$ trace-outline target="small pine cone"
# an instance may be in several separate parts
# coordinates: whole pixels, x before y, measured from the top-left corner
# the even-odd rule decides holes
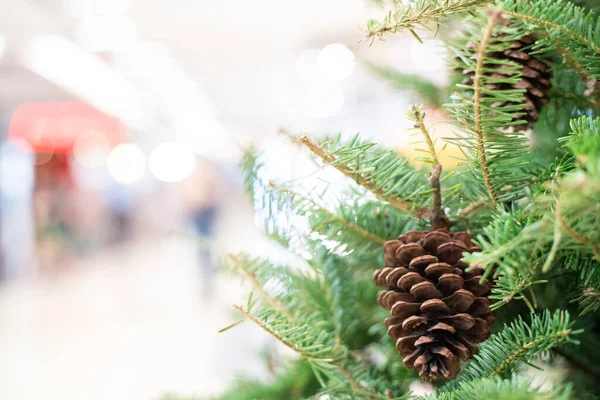
[[[394,240],[386,242],[383,247],[385,260],[385,268],[375,271],[373,279],[376,284],[387,289],[379,292],[377,301],[382,307],[391,310],[392,317],[385,320],[389,335],[396,341],[396,347],[401,354],[406,367],[415,369],[424,380],[453,379],[460,370],[459,359],[468,360],[479,350],[477,344],[487,339],[490,334],[490,326],[496,319],[495,314],[490,310],[488,296],[492,284],[488,281],[479,284],[483,270],[473,267],[467,272],[468,264],[461,261],[462,253],[482,251],[471,240],[471,236],[465,232],[450,233],[440,229],[435,231],[410,231]]]
[[[494,64],[486,64],[486,68],[495,70],[489,77],[500,80],[509,78],[514,70],[506,65],[502,65],[502,60],[516,63],[521,66],[522,79],[515,84],[497,83],[487,85],[487,89],[498,90],[525,89],[523,105],[524,115],[513,120],[525,120],[526,124],[517,125],[513,128],[518,131],[523,131],[531,128],[538,119],[541,108],[548,103],[548,96],[551,84],[552,73],[549,62],[539,54],[534,54],[532,47],[537,40],[534,34],[530,34],[508,43],[512,46],[502,52],[488,53],[486,57],[496,60]],[[461,72],[465,77],[463,84],[473,84],[474,71],[465,69]],[[492,108],[516,105],[515,103],[501,101],[490,104]],[[476,51],[478,44],[474,43],[469,43],[468,47]],[[505,33],[499,33],[494,36],[499,38],[506,37]]]

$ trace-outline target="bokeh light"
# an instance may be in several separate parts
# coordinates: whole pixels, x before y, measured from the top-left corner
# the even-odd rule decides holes
[[[436,39],[431,39],[427,40],[423,40],[423,44],[413,40],[410,45],[410,53],[412,62],[416,65],[418,65],[420,70],[431,72],[443,70],[445,63],[443,58],[445,50],[443,42]]]
[[[149,157],[149,167],[152,174],[159,180],[165,182],[180,182],[191,176],[195,169],[196,165],[196,160],[195,156],[189,147],[177,142],[166,142],[158,145],[152,152]]]
[[[101,132],[95,130],[91,130],[80,135],[75,141],[73,149],[73,155],[76,162],[81,166],[87,168],[98,168],[104,166],[110,150],[110,143],[106,136]]]
[[[320,52],[320,49],[311,48],[306,50],[297,58],[296,63],[296,75],[298,79],[302,82],[313,82],[320,79],[320,72],[317,64],[317,60]]]
[[[297,99],[297,105],[300,111],[308,118],[323,118],[332,117],[338,114],[344,108],[344,91],[338,84],[331,82],[316,82],[302,85],[298,90]]]
[[[107,160],[107,166],[110,176],[117,182],[121,184],[126,185],[134,183],[142,178],[144,174],[146,166],[146,158],[142,150],[136,144],[122,144],[115,147],[110,153]]]
[[[320,73],[325,79],[336,82],[342,81],[351,75],[355,67],[355,56],[344,44],[329,44],[320,51],[317,58],[317,62]]]

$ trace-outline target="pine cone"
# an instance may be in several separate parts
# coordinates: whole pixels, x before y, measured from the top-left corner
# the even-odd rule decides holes
[[[519,82],[513,85],[505,83],[489,84],[485,87],[495,90],[525,89],[523,108],[526,114],[515,118],[512,120],[526,120],[526,124],[517,125],[513,128],[518,131],[523,131],[531,128],[538,119],[541,108],[548,103],[548,96],[552,74],[549,66],[549,62],[538,54],[533,54],[532,47],[537,40],[534,35],[530,34],[510,42],[511,48],[507,49],[502,52],[489,53],[486,57],[496,59],[496,64],[486,64],[485,67],[497,71],[491,74],[491,78],[504,79],[510,77],[511,73],[507,66],[501,64],[502,60],[511,61],[521,65],[522,78]],[[474,71],[465,69],[461,73],[466,76],[462,83],[469,85],[473,84]],[[517,104],[509,102],[500,102],[491,103],[491,107],[502,107]],[[478,47],[478,43],[470,43],[469,47],[476,51]],[[496,33],[495,38],[505,37],[506,33]]]
[[[378,293],[378,304],[391,311],[392,317],[385,320],[389,335],[394,339],[406,367],[415,369],[424,380],[453,379],[460,370],[459,358],[466,362],[479,350],[476,344],[486,340],[490,334],[490,326],[496,318],[489,308],[490,304],[487,298],[491,285],[489,281],[480,284],[482,269],[473,268],[467,272],[468,264],[461,261],[462,253],[481,251],[471,240],[471,236],[465,232],[451,233],[441,229],[434,231],[410,231],[395,240],[386,242],[383,247],[386,267],[376,271],[373,278],[376,284],[387,289]]]

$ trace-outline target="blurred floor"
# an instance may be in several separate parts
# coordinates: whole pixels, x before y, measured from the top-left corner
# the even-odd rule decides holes
[[[226,277],[215,277],[213,297],[203,300],[201,276],[195,256],[197,250],[191,241],[172,236],[150,241],[139,242],[105,252],[72,266],[58,276],[15,281],[0,287],[0,399],[60,399],[64,400],[153,399],[167,392],[189,395],[215,394],[224,389],[235,374],[242,373],[253,376],[266,375],[257,355],[266,337],[256,328],[247,323],[219,335],[217,331],[235,320],[230,304],[243,300],[248,292],[237,284],[225,283]]]

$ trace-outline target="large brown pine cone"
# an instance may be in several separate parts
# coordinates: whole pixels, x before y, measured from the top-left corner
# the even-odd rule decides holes
[[[453,379],[460,370],[459,358],[466,362],[479,350],[477,344],[487,339],[490,334],[490,326],[496,319],[495,314],[490,311],[488,296],[491,284],[487,281],[480,283],[482,270],[476,268],[466,271],[468,265],[461,261],[462,253],[482,251],[471,242],[471,237],[467,232],[450,233],[442,229],[434,231],[410,231],[395,240],[384,243],[385,268],[375,271],[374,278],[376,284],[387,289],[378,294],[378,304],[391,311],[392,317],[385,320],[389,335],[394,339],[406,367],[415,369],[424,380]]]
[[[550,80],[552,76],[548,60],[540,55],[533,52],[532,47],[537,40],[533,33],[509,42],[510,48],[503,51],[486,54],[487,58],[495,60],[494,64],[486,64],[485,68],[495,70],[490,76],[495,79],[505,79],[511,76],[511,69],[502,64],[502,60],[516,63],[521,65],[522,79],[517,83],[512,85],[505,83],[488,84],[486,89],[498,90],[525,89],[523,108],[525,115],[515,118],[515,120],[525,120],[526,124],[517,125],[513,128],[518,131],[529,130],[538,119],[541,108],[548,103],[548,95],[550,88]],[[474,71],[465,69],[461,73],[466,76],[463,83],[469,85],[473,83]],[[491,107],[500,107],[517,104],[500,101],[493,103]],[[503,33],[496,33],[493,37],[500,39],[507,36]],[[469,47],[477,51],[478,43],[470,43]]]

